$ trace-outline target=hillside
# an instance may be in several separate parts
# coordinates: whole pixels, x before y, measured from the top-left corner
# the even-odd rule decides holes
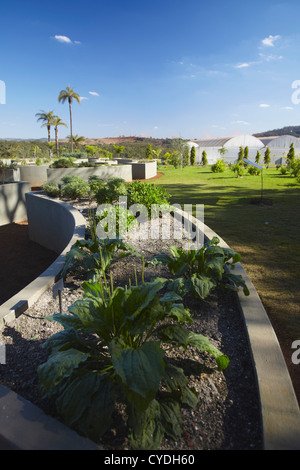
[[[300,137],[300,126],[288,126],[278,129],[270,130],[265,132],[253,134],[257,138],[274,136],[289,135],[291,135],[298,138]]]

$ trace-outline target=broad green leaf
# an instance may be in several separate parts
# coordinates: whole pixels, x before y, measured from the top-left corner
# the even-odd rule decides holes
[[[163,401],[160,403],[161,417],[161,421],[165,431],[171,438],[175,440],[181,437],[183,430],[183,418],[181,413],[180,406],[178,402],[174,400],[169,400],[167,401]]]
[[[161,410],[159,402],[154,399],[150,401],[149,405],[143,413],[142,413],[135,408],[132,403],[128,408],[129,412],[129,416],[128,420],[131,431],[129,435],[130,443],[131,447],[135,450],[156,450],[160,445],[163,437],[164,431],[161,421]]]
[[[65,380],[71,376],[75,369],[77,369],[81,363],[86,361],[90,354],[83,353],[75,349],[69,349],[64,351],[60,351],[50,355],[47,362],[39,366],[38,371],[39,379],[43,386],[46,391],[49,391],[57,386],[60,382]]]
[[[160,347],[158,342],[150,341],[143,344],[139,349],[126,348],[122,348],[120,344],[117,340],[111,342],[111,349],[112,362],[116,373],[121,380],[123,384],[127,389],[140,395],[148,401],[155,396],[164,373],[164,353]]]
[[[52,353],[56,352],[62,349],[68,349],[73,348],[80,343],[77,331],[73,328],[68,328],[57,333],[48,338],[43,345],[44,348],[48,350]]]
[[[192,319],[189,310],[185,308],[183,304],[173,304],[173,306],[166,312],[166,316],[174,319],[178,321],[179,322],[185,322],[192,323]]]
[[[179,345],[185,347],[187,347],[186,346],[190,331],[186,329],[186,327],[182,325],[176,324],[168,324],[162,326],[158,328],[155,332],[158,336],[163,342],[175,342]]]
[[[192,285],[195,292],[200,298],[205,299],[216,286],[216,282],[212,279],[208,277],[204,276],[194,275],[191,278]]]
[[[187,344],[191,346],[195,347],[201,350],[201,351],[205,351],[211,354],[215,357],[219,370],[225,370],[229,363],[229,360],[227,356],[223,354],[220,350],[213,345],[208,338],[202,335],[191,332],[187,340]]]
[[[182,403],[183,404],[188,406],[192,408],[194,408],[197,406],[198,400],[198,394],[194,387],[193,388],[185,387],[182,391],[181,399]]]
[[[166,365],[165,370],[165,374],[163,380],[163,384],[168,391],[172,392],[184,389],[187,385],[188,384],[188,380],[184,373],[183,369],[182,369],[171,364],[167,362]]]
[[[101,375],[95,372],[85,372],[77,376],[64,390],[62,394],[57,398],[56,403],[58,410],[69,427],[75,426],[78,431],[91,439],[98,440],[105,431],[107,431],[112,423],[112,416],[114,409],[113,383],[108,375]]]

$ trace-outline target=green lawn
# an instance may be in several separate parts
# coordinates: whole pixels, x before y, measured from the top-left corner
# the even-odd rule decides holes
[[[209,167],[188,167],[176,169],[170,166],[166,167],[161,166],[157,171],[164,174],[162,178],[150,181],[165,187],[172,196],[171,202],[182,204],[204,204],[204,222],[225,240],[230,247],[241,253],[243,265],[255,286],[262,300],[284,350],[288,351],[287,355],[292,354],[291,343],[300,337],[300,185],[294,177],[283,176],[274,168],[264,169],[263,174],[264,198],[272,199],[273,205],[255,205],[250,203],[251,199],[261,197],[261,176],[246,176],[238,179],[228,168],[224,173],[216,174],[212,173]]]

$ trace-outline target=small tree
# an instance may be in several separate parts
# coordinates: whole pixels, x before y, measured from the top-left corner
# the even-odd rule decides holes
[[[238,163],[242,162],[244,157],[244,150],[242,146],[240,146],[238,156]]]
[[[186,147],[183,155],[183,166],[189,166],[190,162],[190,158],[189,149],[190,148]]]
[[[190,163],[193,167],[195,165],[196,155],[196,150],[194,145],[191,149],[190,156]]]
[[[152,159],[153,157],[153,153],[151,144],[150,143],[147,147],[146,152],[146,159]]]
[[[124,146],[113,145],[114,149],[115,153],[116,151],[117,156],[119,156],[119,158],[121,154],[124,150]]]
[[[291,143],[288,154],[287,155],[287,159],[288,163],[292,163],[295,159],[295,154],[294,143]]]
[[[264,155],[264,164],[268,167],[270,163],[271,159],[270,151],[269,147],[267,147]]]
[[[202,153],[202,157],[201,162],[202,166],[206,166],[208,163],[207,154],[205,150]]]
[[[218,153],[219,152],[221,157],[227,153],[228,152],[228,148],[227,150],[224,146],[222,148],[218,149]]]
[[[260,160],[261,155],[259,151],[258,150],[255,158],[255,161],[258,165]]]
[[[244,158],[247,159],[248,159],[249,155],[249,149],[247,145],[244,150]]]

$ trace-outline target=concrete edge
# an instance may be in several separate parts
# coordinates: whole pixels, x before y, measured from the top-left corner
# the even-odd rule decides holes
[[[62,206],[71,213],[74,219],[74,229],[73,234],[67,245],[53,263],[39,276],[23,289],[0,306],[0,328],[3,328],[3,326],[16,318],[20,315],[36,302],[39,297],[52,285],[53,285],[62,269],[65,260],[65,256],[75,242],[79,239],[84,239],[85,235],[85,231],[86,221],[82,214],[73,207],[60,200],[54,200],[43,194],[38,193],[34,196],[54,201]]]
[[[260,298],[251,280],[245,271],[241,263],[237,263],[234,273],[242,276],[250,292],[250,296],[245,296],[241,289],[237,294],[238,305],[244,321],[256,377],[260,401],[263,432],[263,440],[264,450],[300,450],[300,410],[293,386],[279,342]],[[228,244],[217,234],[202,222],[180,210],[176,210],[181,216],[189,220],[209,240],[216,236],[220,241],[219,246],[229,248]]]
[[[67,426],[53,418],[47,415],[40,409],[27,400],[4,386],[0,385],[0,450],[103,450],[93,442],[88,439],[81,436]]]

